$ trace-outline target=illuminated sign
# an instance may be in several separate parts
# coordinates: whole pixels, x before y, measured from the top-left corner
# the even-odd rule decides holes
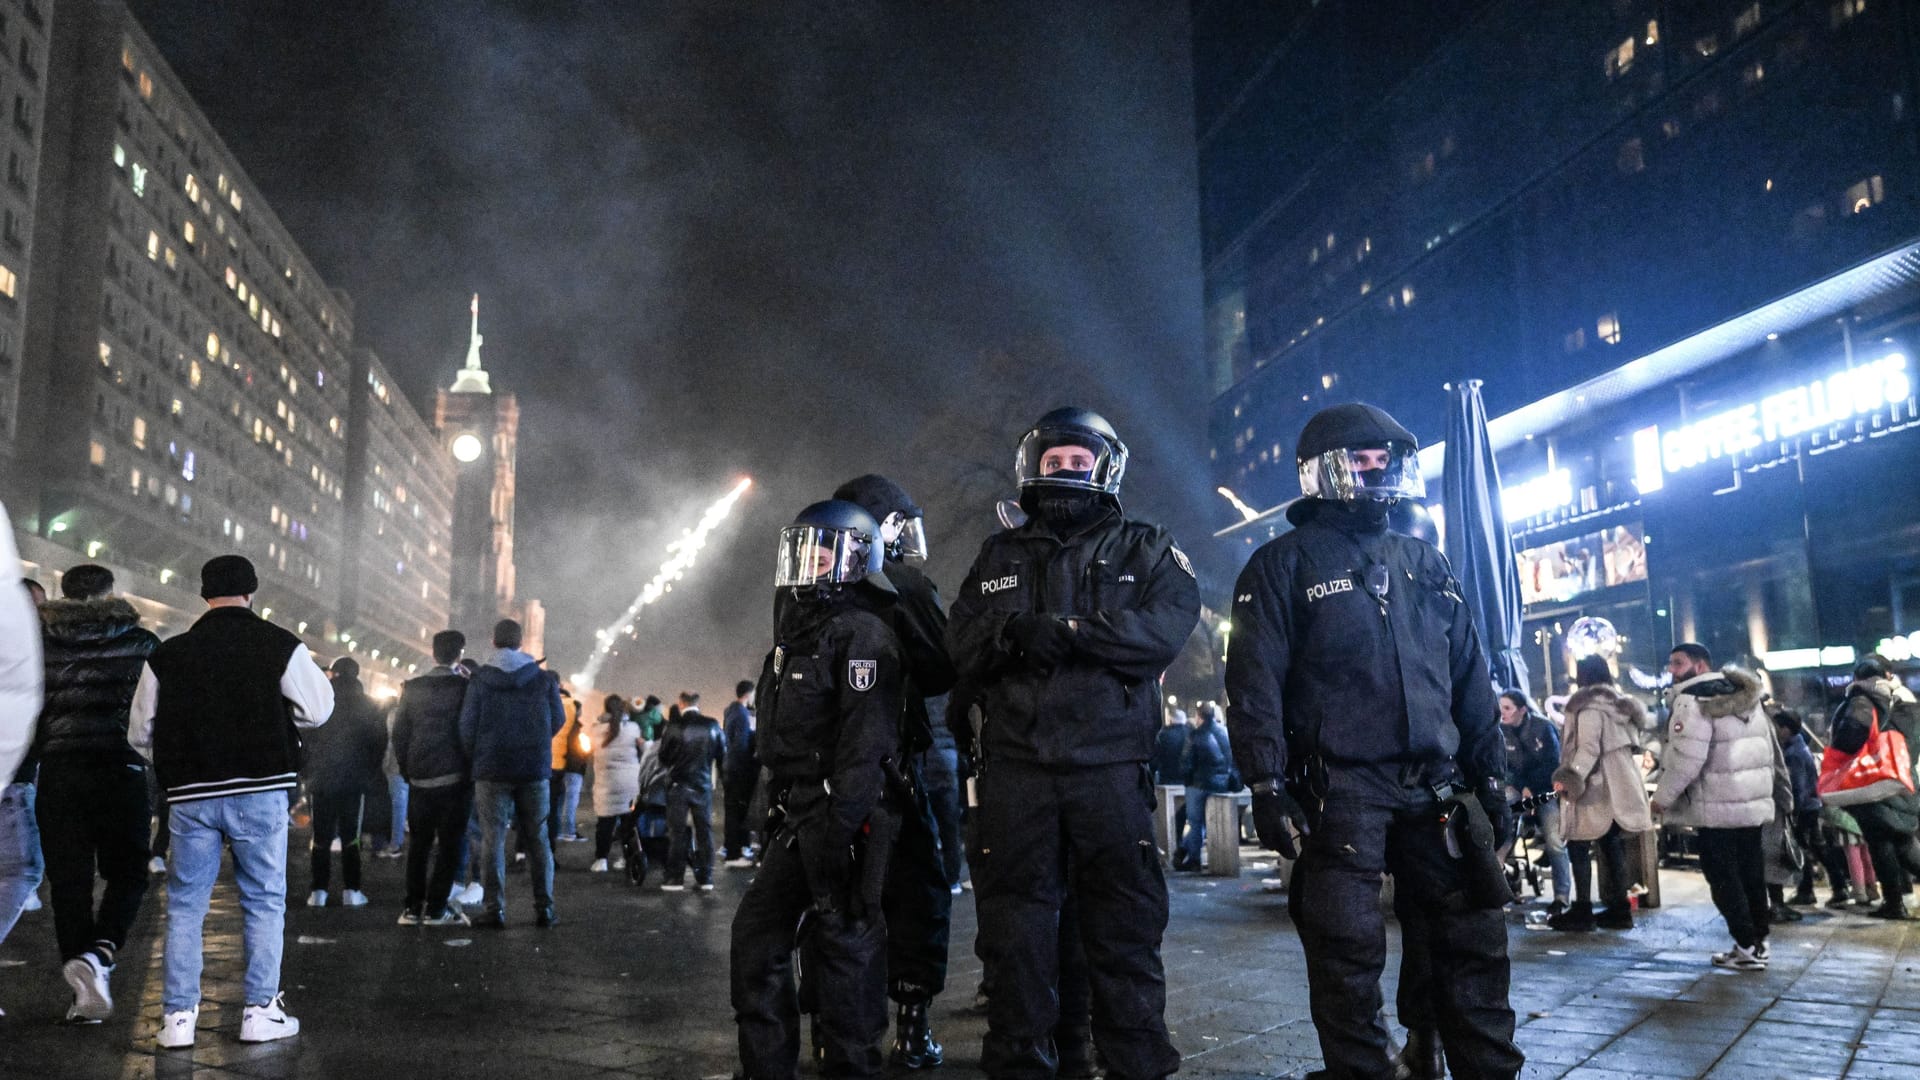
[[[1559,468],[1513,486],[1503,486],[1501,494],[1503,508],[1508,521],[1520,521],[1529,519],[1549,511],[1569,506],[1574,502],[1574,489],[1570,469]]]
[[[1666,473],[1675,473],[1720,458],[1733,458],[1773,441],[1778,441],[1904,402],[1914,393],[1906,355],[1895,353],[1854,368],[1707,416],[1690,424],[1665,432],[1660,439],[1661,464]],[[1641,444],[1636,434],[1636,462]]]

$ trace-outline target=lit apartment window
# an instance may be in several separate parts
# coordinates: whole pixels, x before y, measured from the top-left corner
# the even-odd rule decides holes
[[[133,192],[137,197],[144,197],[145,182],[149,171],[137,162],[131,166],[131,184]]]
[[[183,402],[177,398],[171,399],[170,414],[175,417],[181,416],[183,412]]]
[[[157,232],[150,230],[146,246],[147,253],[150,260],[157,260],[160,255],[160,241]]]
[[[189,381],[190,387],[197,389],[201,385],[202,377],[202,370],[200,365],[197,360],[189,362]]]
[[[147,423],[143,417],[135,416],[133,420],[131,432],[132,441],[136,448],[144,450],[147,448]]]
[[[130,73],[134,71],[135,62],[133,52],[130,44],[123,44],[123,48],[121,56],[121,62],[124,69]]]
[[[141,492],[143,481],[143,475],[141,470],[136,467],[131,470],[130,477],[130,489],[132,494],[137,496]]]
[[[1844,200],[1848,214],[1859,214],[1883,201],[1884,195],[1882,176],[1874,175],[1859,182],[1848,188]],[[7,295],[12,296],[11,288],[4,289]]]
[[[1650,46],[1657,44],[1659,40],[1659,25],[1657,20],[1650,20],[1647,24],[1645,36],[1643,40],[1645,45]]]
[[[250,317],[257,316],[260,305],[257,293],[247,298],[248,306]]]
[[[1636,39],[1629,37],[1607,52],[1603,59],[1603,65],[1606,76],[1610,79],[1616,78],[1628,71],[1634,63]]]
[[[185,179],[183,187],[190,202],[198,203],[201,198],[201,190],[198,181],[192,174],[188,174]]]
[[[221,344],[217,333],[209,331],[206,341],[206,350],[209,357],[217,360],[220,356]]]
[[[1616,344],[1621,340],[1620,324],[1617,312],[1612,312],[1600,317],[1597,323],[1597,338],[1608,345]]]
[[[1412,284],[1402,285],[1399,295],[1400,302],[1403,307],[1410,307],[1415,300],[1417,294]]]
[[[1850,21],[1865,10],[1867,0],[1837,0],[1830,7],[1830,24],[1831,28],[1837,28]]]
[[[1764,80],[1766,76],[1766,71],[1764,63],[1760,61],[1755,61],[1744,68],[1742,72],[1742,80],[1744,85],[1752,86]]]
[[[1762,8],[1760,3],[1755,2],[1735,16],[1733,24],[1734,36],[1738,37],[1757,29],[1762,19]]]
[[[217,176],[216,189],[220,195],[225,196],[229,190],[229,182],[227,177],[222,173]]]
[[[169,270],[177,269],[177,256],[175,251],[170,245],[164,249],[164,263]]]
[[[90,442],[89,453],[89,464],[96,468],[104,468],[106,461],[106,447],[98,440]]]
[[[240,212],[243,207],[243,199],[236,187],[230,194],[229,199],[229,203],[236,213]]]
[[[113,159],[115,166],[124,169],[127,163],[127,156],[124,148],[121,144],[115,143],[113,150]]]
[[[110,367],[112,351],[110,344],[104,341],[99,341],[98,353],[100,361],[103,367]]]
[[[251,294],[247,284],[243,281],[238,281],[236,292],[238,299],[244,302],[248,301]]]
[[[194,223],[190,220],[183,222],[182,231],[183,237],[188,244],[192,245],[196,243],[196,235],[197,231]]]
[[[14,271],[4,265],[0,265],[0,294],[10,299],[15,298],[17,293],[17,276]]]
[[[143,99],[151,99],[154,88],[151,76],[147,72],[143,71],[138,74],[138,87],[140,95]]]

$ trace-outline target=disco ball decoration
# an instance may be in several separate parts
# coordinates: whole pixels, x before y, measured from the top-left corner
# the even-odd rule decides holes
[[[1607,619],[1595,616],[1585,616],[1575,621],[1566,634],[1567,648],[1576,661],[1588,656],[1597,655],[1611,659],[1619,654],[1621,647],[1620,638],[1614,626]]]

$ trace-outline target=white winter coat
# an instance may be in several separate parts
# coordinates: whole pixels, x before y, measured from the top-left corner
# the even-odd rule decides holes
[[[1771,722],[1761,705],[1762,688],[1755,675],[1730,666],[1721,672],[1700,675],[1674,686],[1667,744],[1661,758],[1663,773],[1653,802],[1665,808],[1664,823],[1702,828],[1738,828],[1766,826],[1775,816],[1774,781],[1776,767],[1784,768],[1783,759]]]
[[[1561,763],[1552,779],[1566,788],[1561,824],[1563,835],[1567,841],[1592,841],[1603,837],[1616,822],[1627,833],[1645,832],[1653,828],[1636,746],[1647,723],[1646,711],[1640,703],[1607,685],[1581,688],[1568,701]]]
[[[603,716],[583,723],[592,736],[593,806],[596,817],[608,817],[625,813],[637,797],[639,788],[641,729],[634,721],[623,719],[611,734]]]
[[[39,619],[21,582],[24,576],[11,525],[4,508],[0,504],[0,790],[8,786],[32,744],[42,703],[44,673]]]

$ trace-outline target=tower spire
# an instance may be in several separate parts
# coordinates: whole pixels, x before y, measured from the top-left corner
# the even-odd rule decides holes
[[[471,318],[470,343],[465,365],[450,390],[456,393],[491,393],[488,375],[483,369],[480,352],[483,338],[478,329],[479,296],[475,292],[470,306]]]

